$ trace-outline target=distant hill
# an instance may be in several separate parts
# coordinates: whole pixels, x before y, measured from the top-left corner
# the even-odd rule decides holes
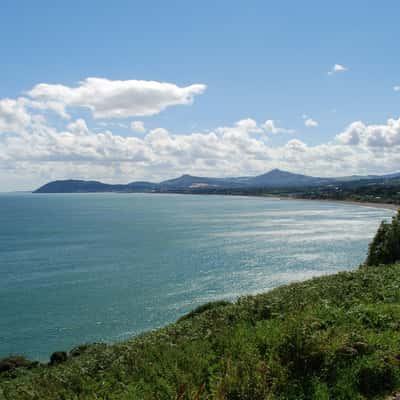
[[[249,186],[258,187],[292,187],[314,185],[318,185],[324,183],[330,182],[334,180],[333,178],[321,178],[298,174],[292,173],[278,169],[274,169],[266,173],[249,179]]]
[[[198,177],[189,175],[182,175],[181,177],[165,181],[160,183],[159,186],[163,188],[176,188],[176,189],[209,187],[220,188],[260,187],[276,187],[301,186],[319,184],[333,180],[331,179],[326,179],[297,174],[277,169],[273,169],[267,173],[253,177],[241,177],[219,178]]]
[[[375,182],[384,181],[400,177],[400,173],[396,173],[385,175],[354,176],[334,178],[322,178],[293,173],[278,169],[274,169],[264,174],[251,177],[230,177],[226,178],[200,177],[185,174],[177,178],[163,181],[159,183],[155,183],[143,181],[133,182],[126,184],[108,184],[97,181],[71,180],[59,180],[47,183],[33,192],[36,193],[81,193],[104,192],[162,192],[185,191],[200,191],[204,189],[209,190],[251,188],[292,188],[331,185],[337,183],[361,181],[371,180]]]
[[[58,180],[47,183],[33,192],[36,193],[83,193],[106,192],[149,192],[153,190],[157,187],[157,184],[153,184],[148,182],[134,182],[127,184],[107,184],[96,181],[72,180]]]
[[[188,175],[187,174],[174,179],[164,181],[159,184],[160,189],[193,189],[205,187],[213,188],[233,188],[242,187],[243,185],[247,185],[247,178],[218,178],[200,177]]]

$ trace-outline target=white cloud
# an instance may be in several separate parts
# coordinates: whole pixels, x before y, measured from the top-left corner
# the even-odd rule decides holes
[[[397,146],[400,146],[400,118],[398,119],[389,119],[386,124],[376,125],[366,125],[361,121],[356,121],[351,124],[341,133],[336,137],[339,142],[348,145],[356,146],[357,145],[367,148],[382,149],[386,148],[386,150],[398,151]]]
[[[79,135],[85,135],[89,133],[89,129],[88,128],[85,120],[81,118],[69,124],[68,125],[67,127],[70,132],[71,130],[71,133]]]
[[[88,130],[85,122],[81,119],[69,124],[66,131],[58,131],[51,127],[44,125],[38,126],[28,134],[7,136],[2,144],[2,148],[0,152],[7,156],[8,160],[28,162],[43,162],[52,161],[62,163],[66,161],[74,161],[78,163],[82,162],[93,161],[107,162],[114,161],[141,161],[150,159],[142,142],[142,141],[134,137],[124,137],[116,135],[109,131],[105,131],[100,133],[93,133]]]
[[[194,84],[183,88],[171,83],[137,80],[110,80],[103,78],[90,77],[79,83],[78,87],[71,87],[59,84],[52,84],[42,83],[37,85],[27,93],[33,100],[32,106],[51,109],[64,117],[68,116],[66,109],[74,107],[82,107],[90,109],[95,118],[126,118],[134,116],[148,116],[157,114],[170,106],[182,104],[191,104],[195,96],[203,93],[207,87],[203,84]]]
[[[254,119],[248,118],[237,121],[235,125],[239,131],[240,130],[242,133],[246,134],[250,132],[261,132],[261,129],[257,126],[257,122]],[[232,131],[232,129],[228,127],[228,130]]]
[[[348,70],[348,67],[345,66],[340,64],[334,64],[330,71],[329,70],[328,75],[333,75],[340,72],[344,72]]]
[[[16,100],[12,99],[4,98],[6,99],[0,99],[0,133],[9,132],[21,131],[28,125],[31,123],[31,115],[27,112],[24,99],[21,98]]]
[[[317,127],[319,125],[317,121],[316,121],[311,118],[307,118],[304,122],[305,126],[308,127]]]
[[[400,90],[400,85],[395,85],[393,88],[394,91],[399,92]]]
[[[275,121],[273,120],[267,120],[262,126],[264,130],[268,133],[276,134],[285,133],[292,133],[296,132],[292,129],[289,129],[277,127]]]
[[[302,152],[307,150],[307,145],[303,142],[297,139],[291,139],[293,140],[289,140],[286,145],[287,148],[296,151],[300,151]]]
[[[143,122],[141,121],[132,121],[130,127],[131,125],[131,129],[135,132],[144,133],[146,130]]]
[[[257,123],[254,119],[248,118],[237,121],[233,127],[229,126],[230,127],[217,127],[216,132],[226,138],[231,138],[237,140],[247,137],[249,133],[261,133],[264,131],[259,127],[258,127]]]
[[[305,114],[304,113],[302,117],[304,120],[304,125],[307,127],[311,128],[318,127],[319,125],[319,123],[315,120],[309,116]]]

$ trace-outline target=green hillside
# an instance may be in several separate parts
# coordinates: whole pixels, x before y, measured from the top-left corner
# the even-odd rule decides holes
[[[184,317],[174,324],[123,343],[111,345],[97,344],[75,349],[66,361],[55,365],[16,369],[0,374],[0,398],[12,400],[21,399],[119,399],[365,399],[378,398],[400,387],[400,264],[389,266],[363,267],[354,272],[340,273],[278,288],[267,293],[243,298],[233,304],[222,302],[207,305]]]

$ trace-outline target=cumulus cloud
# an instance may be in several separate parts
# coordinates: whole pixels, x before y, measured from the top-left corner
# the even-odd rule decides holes
[[[246,135],[247,133],[254,132],[261,132],[261,130],[258,126],[256,121],[255,120],[250,118],[248,118],[237,121],[234,128],[229,127],[224,130],[231,133],[239,131],[243,134]]]
[[[69,124],[68,123],[67,129],[72,132],[71,133],[79,135],[85,135],[89,133],[89,130],[85,120],[81,118],[73,122]]]
[[[344,72],[348,70],[348,67],[345,66],[340,64],[334,64],[330,71],[329,70],[328,75],[332,76],[333,75],[337,73]]]
[[[44,125],[38,126],[28,134],[7,136],[0,147],[4,151],[0,151],[9,160],[29,162],[43,162],[52,161],[62,163],[65,161],[74,161],[78,163],[88,161],[99,161],[103,162],[116,161],[137,161],[150,160],[143,145],[142,141],[134,137],[124,137],[116,135],[109,131],[105,131],[100,133],[93,133],[88,130],[86,124],[83,120],[78,120],[68,126],[66,131],[58,131],[51,127]]]
[[[6,99],[0,99],[0,133],[5,132],[17,132],[22,130],[31,123],[31,116],[26,109],[26,101],[22,98],[17,100],[5,98]]]
[[[132,131],[140,133],[144,133],[146,130],[143,122],[141,121],[132,121],[130,126],[132,130]]]
[[[319,123],[309,116],[305,114],[301,117],[304,119],[304,125],[311,128],[318,127],[319,125]]]
[[[353,145],[351,146],[360,145],[370,148],[388,148],[394,151],[400,144],[400,118],[398,119],[388,119],[387,124],[375,125],[366,125],[361,121],[356,121],[351,124],[341,133],[336,137],[339,142],[348,145]]]
[[[274,134],[287,133],[293,133],[296,131],[292,129],[280,128],[282,127],[277,127],[275,121],[273,120],[267,120],[262,126],[264,130],[268,133]]]
[[[304,122],[305,126],[308,127],[317,127],[319,125],[317,121],[316,121],[311,118],[307,118]]]
[[[303,152],[307,150],[307,145],[303,142],[297,139],[291,139],[293,140],[289,140],[286,145],[286,148],[289,149],[293,150],[297,152]]]
[[[26,93],[32,100],[32,106],[43,109],[47,108],[52,110],[64,117],[68,117],[67,108],[82,107],[90,109],[95,118],[126,118],[136,116],[148,116],[157,114],[170,106],[182,104],[191,104],[195,96],[203,93],[207,86],[203,84],[194,84],[183,88],[171,83],[153,81],[133,80],[111,80],[103,78],[90,77],[79,83],[78,87],[71,87],[59,84],[40,83]]]

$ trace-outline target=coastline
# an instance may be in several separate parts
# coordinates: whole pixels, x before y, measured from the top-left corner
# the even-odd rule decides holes
[[[354,205],[371,208],[385,209],[389,210],[396,211],[400,210],[400,205],[389,203],[366,202],[347,200],[321,199],[314,199],[297,197],[285,196],[262,194],[242,194],[244,193],[237,194],[215,193],[193,193],[171,192],[165,192],[162,194],[171,194],[194,195],[202,195],[229,196],[250,197],[263,198],[267,198],[279,200],[300,201],[314,202],[329,203],[333,203],[345,205]],[[153,194],[159,194],[158,192]]]
[[[372,208],[386,209],[396,211],[400,209],[400,205],[393,204],[389,203],[380,203],[366,202],[362,202],[347,200],[337,200],[325,199],[327,200],[319,199],[308,199],[304,198],[286,197],[281,196],[277,197],[273,196],[255,196],[258,197],[264,197],[277,198],[281,200],[291,200],[316,202],[327,203],[332,203],[348,205],[354,205]]]
[[[232,196],[247,197],[268,198],[280,200],[301,201],[305,201],[327,203],[333,203],[347,205],[354,205],[372,208],[385,209],[395,211],[400,210],[400,204],[369,202],[365,202],[350,200],[319,199],[315,199],[296,197],[263,194],[229,193],[223,193],[179,192],[169,191],[171,192],[117,192],[119,191],[103,192],[99,191],[100,192],[49,192],[45,194],[148,194],[161,195],[159,194],[167,195],[171,194],[176,195],[198,195],[205,196],[209,195],[216,196]],[[26,192],[0,193],[1,194],[26,193],[37,194],[33,191],[31,192]]]

